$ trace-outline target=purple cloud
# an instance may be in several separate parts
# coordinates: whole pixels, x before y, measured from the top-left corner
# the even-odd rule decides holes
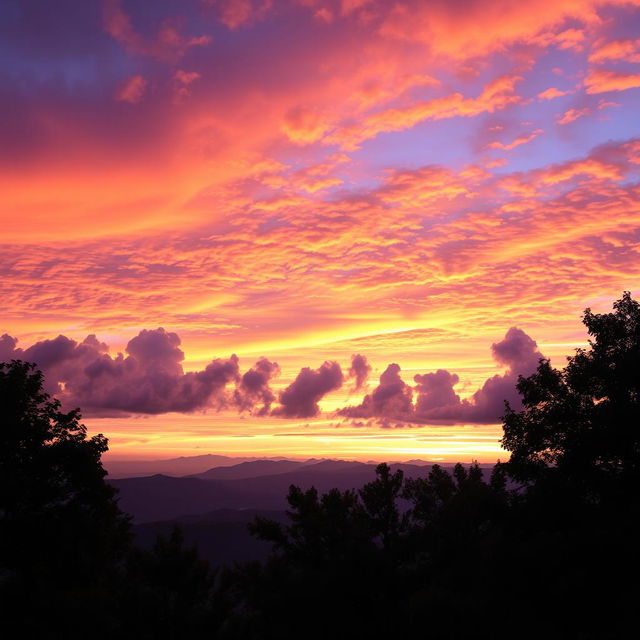
[[[536,342],[519,328],[511,327],[503,340],[492,345],[492,351],[494,358],[499,364],[506,365],[508,369],[503,376],[497,375],[492,377],[485,381],[484,385],[473,394],[471,401],[463,403],[466,416],[469,422],[488,423],[497,421],[504,414],[504,404],[507,400],[516,411],[521,408],[521,400],[516,388],[518,377],[531,375],[536,369],[540,360],[544,358],[543,354],[538,350]]]
[[[412,388],[404,382],[400,376],[400,366],[394,363],[389,365],[380,377],[379,384],[372,393],[365,396],[361,405],[342,409],[339,413],[344,416],[355,417],[368,417],[379,416],[397,418],[407,418],[413,414],[412,395]]]
[[[344,380],[344,376],[338,362],[326,361],[316,370],[306,367],[301,370],[293,383],[281,392],[279,396],[280,407],[273,410],[272,414],[285,417],[304,418],[314,417],[319,414],[320,410],[318,403],[326,394],[341,387]]]
[[[380,385],[369,395],[365,396],[360,406],[342,408],[338,413],[350,417],[375,417],[421,423],[493,423],[499,421],[504,412],[504,404],[507,400],[516,410],[522,405],[516,387],[519,375],[528,376],[534,372],[543,356],[537,348],[536,342],[520,329],[513,327],[508,330],[504,339],[492,345],[493,358],[508,369],[503,375],[496,375],[486,380],[469,400],[462,400],[453,388],[459,381],[459,376],[442,369],[433,372],[414,376],[416,396],[415,405],[412,401],[412,388],[400,378],[400,367],[396,364],[390,364],[380,378]]]
[[[118,354],[114,357],[109,355],[107,346],[92,335],[80,343],[61,335],[54,339],[41,341],[24,350],[15,347],[15,341],[4,335],[2,339],[3,359],[21,359],[36,363],[45,373],[46,390],[60,398],[67,407],[80,406],[85,413],[104,415],[128,413],[141,413],[156,414],[175,411],[188,412],[212,406],[222,409],[228,402],[224,392],[226,385],[239,380],[238,359],[234,354],[227,360],[215,359],[202,371],[184,373],[181,363],[184,358],[178,335],[159,328],[155,330],[143,330],[127,344],[126,355]]]
[[[354,354],[351,358],[351,365],[348,372],[348,377],[355,380],[354,391],[361,389],[366,382],[371,371],[371,367],[368,363],[366,356],[359,354]]]
[[[293,383],[279,393],[279,406],[272,408],[276,396],[270,386],[271,380],[281,372],[277,364],[263,357],[241,376],[237,356],[213,360],[203,370],[185,373],[182,364],[184,358],[179,335],[159,329],[143,330],[128,342],[124,354],[110,355],[108,346],[91,335],[79,343],[63,335],[36,343],[26,349],[18,348],[16,339],[6,334],[0,337],[0,361],[19,359],[36,363],[45,374],[45,390],[61,399],[66,407],[80,406],[85,413],[96,415],[120,415],[128,413],[159,414],[169,412],[189,412],[210,408],[233,408],[260,416],[271,415],[293,418],[312,418],[320,413],[319,401],[328,393],[341,387],[345,378],[338,362],[326,361],[318,369],[302,368]],[[412,423],[494,423],[501,418],[506,400],[517,410],[521,405],[516,386],[518,375],[529,376],[543,357],[533,339],[520,329],[510,328],[502,341],[492,344],[492,354],[497,363],[506,367],[506,372],[490,377],[468,400],[461,400],[454,388],[459,382],[459,376],[442,369],[414,376],[415,388],[401,378],[399,364],[390,364],[381,375],[378,386],[357,405],[339,410],[338,415],[354,418],[376,418]],[[371,369],[364,355],[353,355],[348,375],[358,389],[363,386]]]
[[[459,382],[459,375],[440,369],[433,373],[414,375],[417,395],[415,406],[415,414],[419,416],[430,417],[434,419],[449,419],[460,410],[461,402],[460,398],[452,388]]]
[[[269,384],[271,379],[280,374],[280,369],[277,363],[269,361],[267,358],[261,357],[251,369],[244,373],[237,388],[234,393],[234,401],[240,411],[253,411],[256,406],[261,403],[261,407],[256,413],[261,416],[268,414],[272,403],[276,398]]]

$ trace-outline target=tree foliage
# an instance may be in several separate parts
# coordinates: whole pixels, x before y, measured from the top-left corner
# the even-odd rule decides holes
[[[520,378],[517,386],[522,398],[523,410],[517,412],[507,406],[502,444],[512,454],[508,466],[509,473],[522,482],[532,483],[544,477],[557,476],[594,499],[601,499],[601,493],[613,484],[630,486],[637,483],[640,466],[640,305],[627,291],[614,305],[613,313],[595,314],[587,308],[582,318],[590,337],[588,349],[578,349],[575,355],[568,358],[568,365],[562,370],[553,369],[548,360],[542,361],[534,374],[527,378]]]
[[[100,603],[90,604],[106,586],[129,544],[129,520],[117,507],[114,489],[106,483],[100,459],[108,444],[102,434],[88,438],[78,410],[63,412],[58,402],[43,391],[43,377],[33,364],[13,361],[0,364],[0,577],[0,606],[7,617],[22,616],[27,629],[43,618],[48,618],[51,629],[68,613],[70,605],[86,612]],[[81,615],[72,618],[79,622]]]
[[[100,462],[101,454],[107,450],[107,440],[100,434],[87,439],[86,427],[80,423],[79,410],[61,412],[60,403],[43,392],[42,373],[31,364],[14,361],[7,364],[0,364],[0,491],[0,561],[5,568],[37,572],[38,576],[54,576],[61,581],[97,578],[109,563],[122,552],[127,542],[128,518],[119,512],[115,499],[115,490],[104,481],[105,472]]]

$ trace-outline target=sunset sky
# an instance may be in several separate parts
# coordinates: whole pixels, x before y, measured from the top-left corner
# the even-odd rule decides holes
[[[543,355],[559,367],[587,338],[579,317],[586,306],[604,312],[627,289],[637,298],[640,278],[640,0],[429,0],[3,0],[0,24],[0,153],[1,263],[0,360],[19,358],[36,362],[46,372],[48,389],[69,409],[79,405],[90,432],[108,436],[113,457],[165,457],[201,454],[488,461],[506,457],[498,445],[504,398],[518,404],[514,386],[518,374],[529,375]]]

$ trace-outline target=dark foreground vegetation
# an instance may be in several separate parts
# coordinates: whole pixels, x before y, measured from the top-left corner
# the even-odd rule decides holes
[[[129,518],[119,511],[114,490],[105,481],[100,459],[107,446],[103,436],[88,438],[77,411],[63,414],[58,403],[42,392],[42,375],[32,365],[17,361],[0,365],[0,623],[5,638],[191,638],[268,639],[381,638],[628,638],[637,635],[640,459],[640,305],[626,293],[608,314],[583,314],[592,341],[588,349],[578,351],[559,372],[543,360],[534,376],[518,381],[524,410],[505,409],[503,446],[512,453],[508,463],[497,465],[487,480],[477,466],[456,466],[451,474],[435,465],[426,477],[404,479],[402,473],[380,464],[373,480],[358,491],[330,491],[323,495],[291,486],[286,523],[257,518],[251,526],[254,535],[274,545],[268,561],[213,569],[184,543],[179,530],[159,538],[150,551],[133,546]]]

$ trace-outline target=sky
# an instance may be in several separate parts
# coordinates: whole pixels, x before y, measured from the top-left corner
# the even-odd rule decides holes
[[[0,360],[33,360],[45,373],[47,389],[69,409],[79,406],[90,433],[102,432],[110,439],[110,456],[143,458],[212,453],[235,455],[491,461],[508,457],[499,444],[505,399],[518,409],[517,376],[532,374],[543,356],[557,366],[588,340],[580,317],[586,306],[605,313],[625,289],[637,295],[640,271],[640,0],[431,0],[57,0],[3,0],[0,23]]]

